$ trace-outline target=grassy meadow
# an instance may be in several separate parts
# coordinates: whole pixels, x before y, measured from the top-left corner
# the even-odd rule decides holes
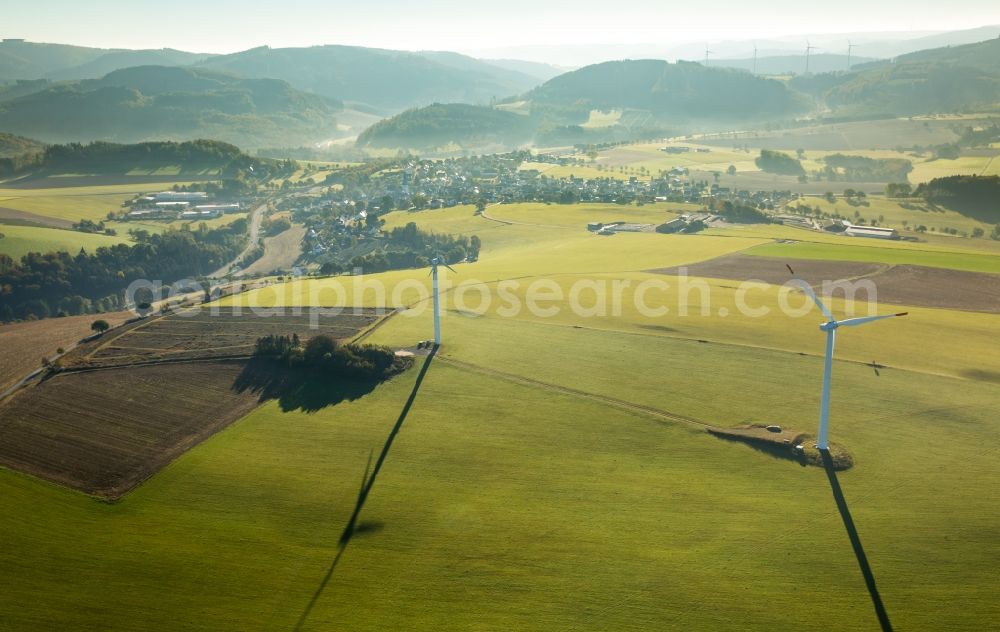
[[[555,630],[878,630],[878,622],[825,473],[614,402],[645,406],[721,426],[773,422],[811,433],[816,424],[823,341],[815,309],[795,319],[778,312],[780,293],[774,285],[754,289],[750,302],[773,311],[762,319],[739,316],[733,282],[706,280],[684,316],[676,290],[649,290],[646,305],[670,310],[656,317],[640,314],[634,295],[645,281],[680,285],[680,278],[649,272],[735,253],[895,262],[1000,272],[1000,253],[966,246],[974,240],[843,245],[843,239],[779,226],[715,229],[699,235],[623,234],[601,238],[585,231],[588,220],[662,222],[684,206],[524,205],[490,206],[484,219],[467,207],[387,215],[387,228],[413,221],[426,230],[479,235],[483,243],[480,262],[456,265],[445,301],[444,346],[430,365],[361,513],[359,531],[339,555],[337,541],[353,509],[370,453],[377,457],[414,388],[421,364],[359,399],[307,413],[290,402],[272,401],[190,451],[121,501],[110,505],[0,469],[0,563],[6,587],[0,594],[3,625],[13,629],[284,630],[480,629]],[[853,454],[856,466],[837,475],[890,617],[899,630],[983,630],[1000,619],[994,571],[1000,562],[1000,506],[991,490],[1000,486],[996,464],[1000,368],[995,315],[922,308],[901,320],[848,331],[838,339],[830,438]],[[299,280],[224,299],[225,304],[409,306],[374,332],[369,341],[401,348],[432,335],[425,270],[405,270],[365,276]],[[567,310],[572,289],[579,280],[624,284],[620,309],[585,317]],[[545,278],[557,315],[501,312],[514,299],[526,306],[528,284]],[[816,242],[787,244],[788,235],[816,235]],[[886,366],[878,379],[866,364],[874,359]],[[592,286],[578,298],[586,306],[599,291]],[[795,293],[783,298],[800,307],[805,298]],[[833,301],[838,314],[855,306]]]

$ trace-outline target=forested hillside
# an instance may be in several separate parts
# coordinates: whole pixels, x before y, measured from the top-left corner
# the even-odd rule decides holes
[[[249,147],[290,143],[309,143],[325,138],[335,130],[335,116],[341,104],[323,97],[298,91],[283,81],[272,79],[244,79],[201,69],[148,66],[116,71],[98,80],[64,83],[0,103],[0,129],[48,142],[101,140],[132,142],[154,139],[173,139],[212,138]]]

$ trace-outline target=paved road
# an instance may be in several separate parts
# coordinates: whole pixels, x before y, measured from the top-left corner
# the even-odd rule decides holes
[[[268,202],[264,203],[251,210],[249,220],[249,237],[247,245],[241,253],[232,261],[228,263],[210,275],[209,278],[218,278],[226,276],[232,267],[246,258],[253,249],[258,246],[260,234],[260,229],[263,218]]]

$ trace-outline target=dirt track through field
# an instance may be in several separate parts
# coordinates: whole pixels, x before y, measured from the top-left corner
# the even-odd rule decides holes
[[[599,394],[580,390],[492,369],[443,356],[438,356],[438,360],[452,365],[465,371],[470,371],[516,383],[535,387],[576,397],[581,397],[596,401],[635,413],[661,420],[682,423],[704,429],[714,427],[713,425],[703,421],[662,410],[657,408]]]

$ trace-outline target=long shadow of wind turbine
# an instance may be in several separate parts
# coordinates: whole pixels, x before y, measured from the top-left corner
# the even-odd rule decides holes
[[[353,535],[359,531],[358,521],[362,510],[378,475],[386,459],[394,439],[401,429],[407,417],[432,361],[437,351],[436,346],[426,358],[417,377],[415,384],[398,418],[385,441],[374,468],[369,477],[369,470],[371,466],[371,455],[368,460],[356,503],[348,522],[339,539],[337,552],[326,574],[314,593],[294,628],[296,632],[302,630],[304,625],[333,575],[334,571]]]
[[[892,627],[889,617],[878,590],[874,575],[870,566],[837,476],[832,458],[829,451],[824,450],[820,452],[835,501],[850,540],[878,619],[883,632],[892,632]]]

